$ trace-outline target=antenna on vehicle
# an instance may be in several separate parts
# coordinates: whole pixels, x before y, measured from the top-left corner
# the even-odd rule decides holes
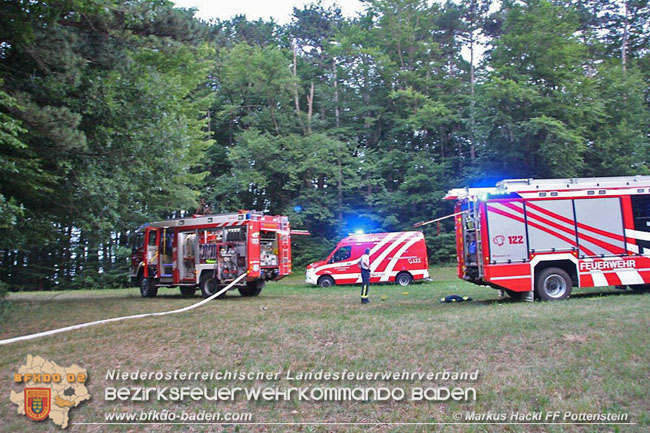
[[[455,213],[446,216],[427,221],[423,221],[413,224],[413,227],[419,227],[443,220],[449,218],[454,217],[461,214],[468,212],[466,211],[463,211]]]

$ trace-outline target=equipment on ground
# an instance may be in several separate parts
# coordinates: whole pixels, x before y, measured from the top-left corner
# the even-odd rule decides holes
[[[449,295],[444,297],[440,299],[440,303],[455,303],[462,302],[470,301],[474,300],[472,298],[468,296],[463,296],[457,295],[453,294],[455,295]]]

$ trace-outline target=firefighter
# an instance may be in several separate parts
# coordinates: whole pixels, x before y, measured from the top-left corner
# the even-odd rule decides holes
[[[366,248],[365,253],[360,257],[359,264],[361,271],[362,284],[361,293],[361,303],[365,304],[369,303],[368,295],[370,283],[370,262],[369,257],[370,249]]]

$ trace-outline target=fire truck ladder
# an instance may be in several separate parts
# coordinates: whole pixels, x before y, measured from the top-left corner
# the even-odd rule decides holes
[[[637,176],[606,177],[592,178],[575,178],[553,179],[508,179],[500,181],[496,185],[498,190],[509,192],[515,192],[535,190],[568,190],[608,188],[643,187],[650,187],[650,176],[635,175]]]

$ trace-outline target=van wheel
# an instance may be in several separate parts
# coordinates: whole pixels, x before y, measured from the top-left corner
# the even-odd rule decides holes
[[[567,272],[559,268],[548,268],[539,272],[539,273],[536,277],[535,289],[537,294],[541,299],[546,301],[561,300],[568,298],[572,290],[572,281]]]
[[[220,290],[219,285],[219,281],[212,276],[212,272],[206,272],[201,275],[200,282],[200,287],[202,294],[203,298],[209,298]],[[223,298],[226,294],[225,292],[217,298]]]
[[[145,278],[144,275],[140,280],[140,292],[142,297],[149,298],[155,297],[157,294],[157,288],[155,285],[154,279],[150,277]]]
[[[245,287],[240,287],[238,290],[241,296],[245,297],[249,297],[258,296],[261,292],[265,285],[265,280],[254,280],[256,281],[247,282]]]
[[[196,291],[196,287],[194,286],[181,286],[180,289],[182,296],[188,296],[186,297],[194,296],[194,295]]]
[[[319,278],[318,283],[319,286],[325,288],[333,286],[335,283],[333,278],[329,276],[326,275]]]
[[[396,277],[395,282],[401,286],[408,286],[413,280],[413,278],[410,273],[406,272],[400,272]]]

